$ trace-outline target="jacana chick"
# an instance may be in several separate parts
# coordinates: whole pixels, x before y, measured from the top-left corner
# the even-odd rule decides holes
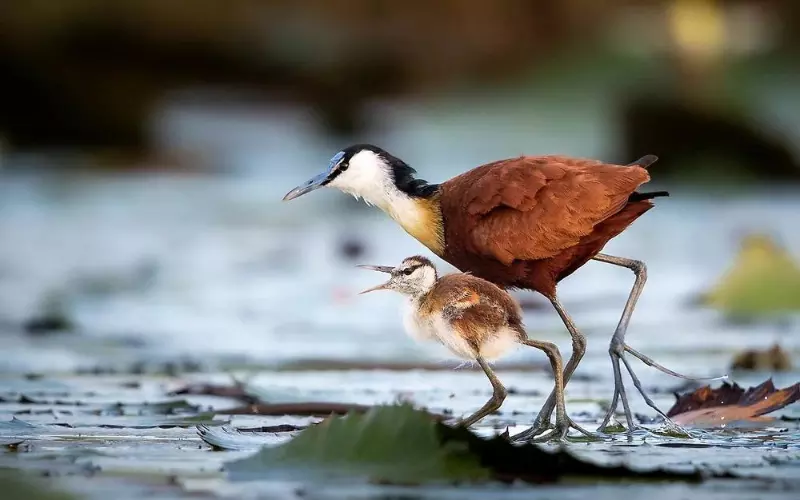
[[[493,395],[478,411],[461,421],[461,425],[470,426],[498,409],[506,397],[507,391],[489,366],[489,362],[498,359],[520,343],[542,350],[549,358],[555,379],[556,411],[555,431],[544,438],[564,439],[571,425],[584,432],[568,418],[565,412],[562,359],[556,344],[528,339],[523,325],[521,307],[508,293],[492,283],[466,273],[455,273],[439,277],[434,264],[425,257],[415,256],[404,259],[398,267],[363,265],[358,267],[388,273],[391,277],[384,283],[361,292],[366,293],[378,290],[393,290],[406,296],[408,300],[404,323],[407,333],[417,341],[432,340],[440,342],[459,358],[476,361],[487,375],[493,387]]]

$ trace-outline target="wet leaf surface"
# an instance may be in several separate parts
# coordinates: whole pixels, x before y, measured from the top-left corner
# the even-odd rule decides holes
[[[212,428],[202,425],[197,427],[198,434],[204,442],[218,450],[249,451],[254,451],[265,445],[282,443],[294,436],[302,428],[295,426],[275,426],[275,431],[268,428],[256,431],[245,431],[225,426]]]
[[[4,446],[10,449],[14,449],[20,444],[24,442],[24,439],[18,438],[4,438],[0,437],[0,446]]]
[[[324,417],[333,414],[337,414],[341,415],[351,412],[366,412],[371,407],[364,405],[328,403],[326,402],[302,402],[300,403],[256,404],[230,409],[221,410],[217,411],[218,414],[231,415],[252,415],[275,416],[287,415],[308,416],[315,416]]]
[[[214,396],[235,399],[243,402],[247,404],[256,404],[260,402],[259,397],[253,395],[248,392],[244,384],[232,384],[228,385],[210,384],[195,384],[182,387],[172,391],[168,395],[172,396],[187,395]]]

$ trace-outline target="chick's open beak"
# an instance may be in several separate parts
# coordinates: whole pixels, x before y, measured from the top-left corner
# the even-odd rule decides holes
[[[383,290],[388,289],[389,282],[388,281],[384,283],[359,292],[360,295],[379,290]]]
[[[394,267],[388,266],[359,265],[358,265],[357,267],[364,269],[372,270],[381,272],[391,274]],[[389,284],[391,281],[391,280],[371,288],[364,290],[358,294],[365,294],[374,291],[387,289]]]

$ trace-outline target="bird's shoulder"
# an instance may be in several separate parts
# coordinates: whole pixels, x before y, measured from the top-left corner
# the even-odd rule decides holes
[[[532,260],[548,258],[575,244],[598,224],[624,207],[630,194],[650,179],[647,170],[637,165],[624,166],[604,163],[596,160],[549,155],[545,156],[525,156],[495,162],[481,166],[451,179],[441,185],[441,203],[449,224],[456,225],[469,251],[491,257],[509,265],[514,260]]]

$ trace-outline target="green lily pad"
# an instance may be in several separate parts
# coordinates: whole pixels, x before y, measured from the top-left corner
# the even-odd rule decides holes
[[[663,470],[638,471],[624,466],[601,466],[578,458],[564,450],[548,451],[537,445],[516,446],[499,436],[489,439],[480,437],[465,428],[451,428],[437,421],[429,414],[405,405],[377,406],[363,414],[351,414],[338,418],[332,418],[302,431],[292,440],[279,446],[265,447],[250,457],[226,464],[225,469],[231,481],[249,481],[290,477],[298,480],[344,478],[392,484],[467,483],[522,480],[535,483],[560,481],[566,478],[605,480],[634,479],[700,481],[704,477],[697,471],[682,472]]]
[[[264,475],[302,478],[314,473],[326,476],[353,477],[396,484],[485,480],[490,477],[488,469],[482,467],[477,456],[471,454],[464,443],[454,442],[446,445],[441,442],[436,423],[427,413],[413,409],[410,405],[376,407],[365,414],[349,414],[340,418],[331,418],[301,433],[291,441],[281,446],[263,449],[252,457],[225,465],[232,480],[262,479]]]

